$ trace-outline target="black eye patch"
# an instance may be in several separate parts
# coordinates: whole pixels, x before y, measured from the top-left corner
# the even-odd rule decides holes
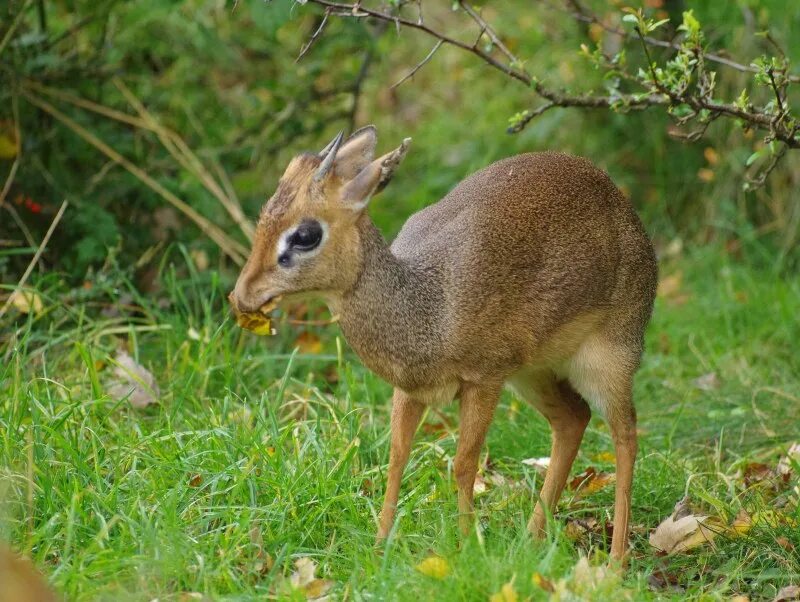
[[[307,220],[302,222],[289,238],[287,242],[289,249],[295,250],[303,252],[312,250],[320,244],[323,234],[323,229],[319,222],[312,220]]]

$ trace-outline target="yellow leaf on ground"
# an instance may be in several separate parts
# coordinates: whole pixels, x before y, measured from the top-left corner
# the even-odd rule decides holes
[[[757,526],[767,526],[774,529],[780,526],[784,526],[797,527],[797,521],[788,515],[776,510],[768,510],[762,510],[753,514],[752,523]]]
[[[501,587],[500,591],[490,596],[490,602],[518,602],[519,598],[513,584],[513,579]]]
[[[439,556],[434,555],[426,558],[415,566],[416,570],[425,575],[437,579],[444,579],[450,574],[451,570],[450,566],[447,560]]]
[[[112,399],[119,400],[126,398],[131,405],[136,408],[143,408],[157,402],[160,394],[159,388],[155,378],[149,371],[139,364],[126,351],[119,351],[114,359],[115,366],[112,379],[106,384],[107,392]]]
[[[741,535],[744,535],[749,532],[753,525],[752,519],[746,510],[743,507],[738,513],[731,525],[729,532],[729,535],[733,537]]]
[[[13,292],[11,296],[12,305],[21,313],[26,314],[32,313],[36,315],[40,314],[43,309],[43,304],[40,296],[37,292],[17,290]]]

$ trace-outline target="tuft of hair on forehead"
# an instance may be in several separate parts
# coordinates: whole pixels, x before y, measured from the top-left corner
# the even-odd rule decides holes
[[[307,184],[319,166],[321,160],[318,155],[310,153],[304,153],[295,157],[289,164],[279,182],[276,191],[263,208],[262,216],[278,217],[286,213],[296,197],[301,188]]]

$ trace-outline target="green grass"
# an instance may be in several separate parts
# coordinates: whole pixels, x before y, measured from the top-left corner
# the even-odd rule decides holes
[[[546,599],[548,594],[530,582],[534,571],[554,580],[568,576],[581,553],[600,563],[610,543],[599,538],[574,543],[564,533],[568,518],[609,519],[613,493],[610,487],[576,501],[565,496],[550,539],[534,544],[524,533],[541,475],[520,460],[549,454],[549,433],[544,419],[505,393],[487,443],[491,469],[508,478],[510,485],[490,487],[476,498],[481,531],[462,542],[458,535],[452,462],[456,439],[456,406],[431,414],[419,433],[403,485],[398,525],[382,555],[372,544],[388,455],[388,385],[367,372],[339,340],[336,326],[315,329],[324,343],[320,355],[290,353],[300,328],[283,323],[276,338],[260,339],[237,329],[226,316],[216,275],[167,266],[163,271],[164,291],[147,298],[132,293],[140,311],[100,314],[89,298],[99,292],[114,301],[126,286],[113,272],[97,274],[92,290],[68,294],[53,275],[38,281],[46,311],[36,319],[19,316],[9,327],[0,372],[0,534],[15,549],[28,554],[68,600],[180,600],[182,592],[200,592],[214,599],[261,599],[291,595],[281,583],[299,556],[313,557],[320,576],[334,581],[333,599],[484,600],[512,578],[521,598]],[[800,581],[800,533],[786,522],[761,525],[740,538],[718,537],[714,543],[671,558],[657,558],[646,537],[686,492],[699,508],[729,520],[742,506],[752,512],[773,502],[756,488],[745,489],[736,474],[751,460],[774,464],[797,435],[797,417],[800,410],[799,283],[728,258],[717,249],[705,249],[661,265],[665,276],[682,270],[684,303],[659,298],[635,389],[642,433],[634,490],[632,567],[613,597],[727,600],[735,592],[769,600],[781,586]],[[122,345],[158,377],[161,404],[139,411],[105,393],[110,357]],[[604,422],[593,419],[575,468],[614,469],[596,455],[612,449]],[[422,575],[413,567],[432,552],[447,558],[453,573],[442,581]],[[647,580],[656,567],[674,575],[683,591],[650,591]],[[796,494],[783,494],[783,515],[800,522]],[[692,380],[711,371],[718,375],[718,389],[697,389]],[[260,571],[259,538],[275,563],[270,571]],[[792,551],[775,544],[777,536],[789,539]]]

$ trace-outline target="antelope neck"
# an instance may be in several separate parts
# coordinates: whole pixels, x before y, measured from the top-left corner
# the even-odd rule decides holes
[[[381,234],[368,217],[364,216],[358,222],[362,252],[361,270],[353,287],[341,297],[339,304],[340,325],[347,340],[367,366],[397,386],[408,388],[424,385],[433,362],[441,358],[442,344],[441,313],[443,306],[442,285],[435,272],[423,269],[395,256]]]

